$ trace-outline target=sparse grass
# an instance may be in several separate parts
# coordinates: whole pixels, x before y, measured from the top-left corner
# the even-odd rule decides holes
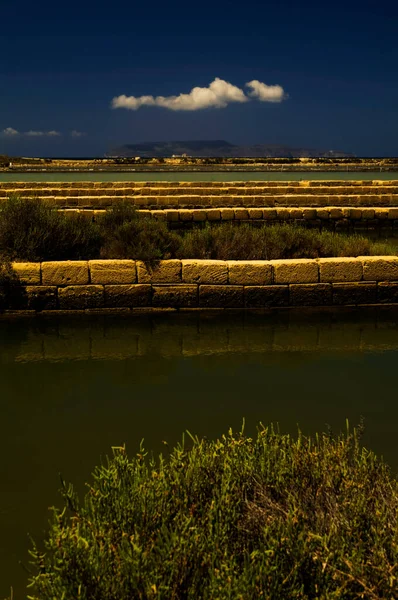
[[[173,232],[169,230],[166,222],[149,217],[142,216],[129,204],[123,203],[109,210],[95,222],[80,214],[68,215],[37,199],[27,199],[14,197],[1,204],[0,219],[0,253],[12,260],[28,261],[92,259],[96,258],[135,259],[150,263],[169,258],[204,258],[229,260],[304,258],[394,254],[396,250],[388,244],[376,243],[360,235],[348,235],[310,229],[288,224],[260,225],[228,223],[207,225],[190,231]]]
[[[169,230],[166,223],[149,217],[141,216],[130,203],[121,203],[108,211],[99,219],[98,224],[102,239],[101,258],[132,259],[140,259],[147,263],[153,263],[159,260],[174,257],[181,242],[180,237]]]
[[[98,256],[101,243],[98,227],[80,214],[68,216],[40,200],[11,197],[1,205],[0,222],[0,252],[11,260],[30,261],[55,260],[73,260],[94,258]]]
[[[208,225],[201,229],[197,229],[187,232],[183,236],[182,243],[178,251],[178,256],[186,258],[199,258],[229,260],[265,260],[295,258],[307,258],[328,257],[394,254],[394,248],[385,243],[376,243],[363,236],[355,234],[347,235],[326,231],[319,231],[289,224],[264,225],[259,227],[254,227],[249,224],[238,225],[231,223],[216,225]]]
[[[36,600],[52,600],[56,598],[80,598],[84,600],[178,600],[253,599],[264,598],[297,600],[392,599],[398,595],[398,483],[385,464],[360,444],[360,430],[335,437],[325,433],[311,439],[300,434],[295,438],[261,426],[255,439],[231,431],[216,442],[192,437],[191,449],[187,449],[182,441],[166,458],[149,459],[142,446],[136,456],[129,460],[124,449],[115,449],[112,459],[94,471],[93,482],[81,504],[70,486],[63,488],[65,508],[55,512],[43,553],[35,545],[32,554],[35,573],[31,579],[29,598]]]

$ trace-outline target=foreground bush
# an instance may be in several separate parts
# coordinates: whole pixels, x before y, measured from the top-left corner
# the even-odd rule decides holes
[[[266,260],[296,258],[308,258],[394,254],[394,249],[388,244],[376,243],[360,235],[347,235],[326,231],[320,231],[289,224],[264,225],[257,227],[247,224],[226,223],[218,225],[208,225],[204,228],[190,231],[183,236],[182,243],[178,252],[178,256],[185,258],[218,259],[223,260]]]
[[[140,215],[131,204],[122,202],[109,210],[95,223],[80,213],[68,214],[58,211],[47,203],[39,200],[13,197],[1,204],[0,219],[0,254],[6,255],[12,260],[32,261],[53,260],[71,260],[103,258],[142,260],[149,263],[168,258],[195,258],[229,260],[264,260],[290,258],[306,258],[395,254],[395,249],[387,244],[375,243],[362,236],[340,234],[303,228],[295,225],[283,224],[254,226],[249,224],[229,223],[208,225],[187,232],[175,233],[169,230],[166,222]]]
[[[181,241],[179,236],[169,231],[167,223],[148,217],[141,216],[131,204],[121,203],[106,212],[98,221],[102,239],[101,258],[118,259],[138,259],[150,263],[163,259],[174,257]]]
[[[12,260],[32,261],[53,260],[74,260],[96,258],[99,254],[101,239],[97,227],[81,214],[67,215],[39,200],[11,197],[1,205],[0,222],[0,253],[7,256]]]
[[[43,554],[35,547],[32,553],[36,574],[32,577],[29,597],[39,600],[79,598],[87,600],[184,599],[321,599],[396,598],[398,593],[397,573],[398,555],[398,485],[386,466],[371,452],[360,446],[358,432],[335,438],[325,434],[312,439],[299,434],[297,439],[261,427],[255,440],[232,432],[216,441],[193,439],[192,449],[187,450],[182,442],[168,457],[148,460],[143,449],[130,461],[123,449],[115,449],[113,458],[94,472],[94,481],[81,505],[71,488],[64,487],[65,509],[55,512]]]

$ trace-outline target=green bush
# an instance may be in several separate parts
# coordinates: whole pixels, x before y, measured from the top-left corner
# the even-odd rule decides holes
[[[398,560],[398,483],[385,464],[360,445],[358,431],[335,437],[325,433],[312,439],[299,434],[296,439],[261,426],[255,439],[231,432],[216,441],[201,440],[193,436],[190,450],[180,443],[166,458],[148,459],[142,447],[134,458],[129,460],[123,448],[114,450],[114,457],[94,472],[94,480],[81,504],[70,486],[62,488],[66,507],[55,511],[43,553],[35,546],[32,552],[35,574],[31,577],[29,597],[38,600],[79,598],[83,600],[188,599],[325,599],[396,598],[398,594],[397,568]]]
[[[357,256],[375,254],[394,254],[394,249],[387,244],[375,243],[360,235],[347,235],[311,229],[289,224],[262,225],[258,227],[248,224],[225,223],[212,225],[208,224],[203,228],[190,231],[183,235],[181,245],[177,253],[179,257],[228,260],[266,260],[296,258],[307,258],[349,256]]]
[[[394,254],[395,250],[387,244],[375,243],[360,235],[347,235],[315,230],[288,224],[263,225],[259,226],[243,223],[206,224],[205,228],[197,228],[187,232],[176,233],[169,230],[167,222],[150,217],[143,216],[129,203],[122,202],[101,215],[95,223],[81,213],[67,214],[38,199],[28,199],[13,197],[1,204],[0,221],[0,253],[12,260],[40,261],[45,260],[70,260],[104,258],[142,260],[150,264],[166,258],[199,258],[228,260],[241,260],[326,257],[331,256],[354,256],[374,254]]]
[[[101,252],[102,258],[125,259],[138,259],[148,263],[153,263],[161,259],[166,259],[174,256],[180,244],[180,237],[169,230],[165,222],[140,215],[131,204],[122,203],[108,210],[98,221],[103,241]]]
[[[18,282],[18,279],[12,268],[12,265],[8,258],[0,255],[0,311],[9,308],[11,296],[12,296],[15,286]]]
[[[37,199],[11,197],[1,205],[0,222],[0,252],[12,260],[40,261],[45,260],[72,260],[96,258],[99,254],[101,243],[98,227],[81,214],[69,215],[58,211],[49,204]]]

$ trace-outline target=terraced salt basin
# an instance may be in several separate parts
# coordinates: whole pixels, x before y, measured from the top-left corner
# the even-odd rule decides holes
[[[58,503],[59,472],[81,492],[93,468],[115,446],[126,443],[128,452],[134,454],[142,437],[147,448],[157,453],[165,450],[162,439],[172,445],[179,441],[184,430],[214,438],[230,428],[240,429],[245,416],[247,433],[254,432],[256,423],[278,422],[282,431],[295,433],[298,423],[305,434],[325,430],[327,422],[335,431],[344,430],[346,417],[354,426],[364,415],[366,428],[364,443],[386,458],[394,470],[398,470],[398,408],[395,395],[398,352],[398,309],[362,309],[334,312],[278,312],[270,314],[212,313],[142,315],[134,317],[38,317],[34,319],[0,320],[0,396],[2,420],[0,479],[0,597],[5,597],[13,585],[15,598],[25,598],[26,574],[17,561],[28,563],[28,533],[39,540],[49,518],[48,507]]]
[[[48,507],[58,503],[59,472],[81,492],[95,465],[116,446],[125,443],[130,454],[134,454],[142,437],[150,451],[164,452],[163,439],[171,445],[179,441],[184,430],[213,438],[227,431],[230,426],[239,430],[245,417],[247,432],[254,432],[256,423],[279,422],[281,430],[295,433],[298,424],[305,434],[325,430],[327,422],[336,432],[345,428],[346,417],[354,426],[363,414],[366,428],[364,442],[379,454],[383,454],[396,473],[398,466],[398,411],[395,396],[398,349],[398,307],[376,309],[337,310],[322,312],[274,312],[270,315],[201,313],[119,317],[88,316],[80,317],[39,316],[34,319],[0,320],[0,399],[2,411],[0,513],[0,598],[8,595],[12,584],[15,598],[25,598],[27,576],[18,561],[28,564],[28,533],[39,541],[49,519]],[[396,181],[398,172],[301,172],[145,173],[0,173],[0,182],[136,182],[325,181]],[[377,208],[372,198],[361,213],[366,216],[375,208],[366,233],[378,239],[395,238],[398,224],[397,204],[393,198]],[[371,230],[377,218],[390,229]],[[336,206],[333,198],[326,206]],[[237,207],[234,218],[243,210]],[[327,218],[333,219],[329,208]]]

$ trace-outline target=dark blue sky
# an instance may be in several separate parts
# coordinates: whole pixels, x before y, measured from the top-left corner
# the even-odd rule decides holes
[[[31,155],[72,156],[100,155],[119,144],[146,141],[193,139],[223,139],[240,144],[267,143],[327,149],[340,149],[360,155],[398,156],[398,3],[350,0],[329,2],[267,1],[202,0],[199,4],[185,1],[95,2],[84,0],[59,3],[50,0],[7,2],[1,1],[2,33],[0,39],[0,132],[0,153]],[[177,96],[197,86],[206,88],[217,76],[248,93],[245,83],[255,80],[271,85],[279,84],[289,97],[280,102],[261,102],[255,99],[229,103],[222,108],[182,111],[156,106],[143,106],[137,110],[111,109],[114,96]]]

